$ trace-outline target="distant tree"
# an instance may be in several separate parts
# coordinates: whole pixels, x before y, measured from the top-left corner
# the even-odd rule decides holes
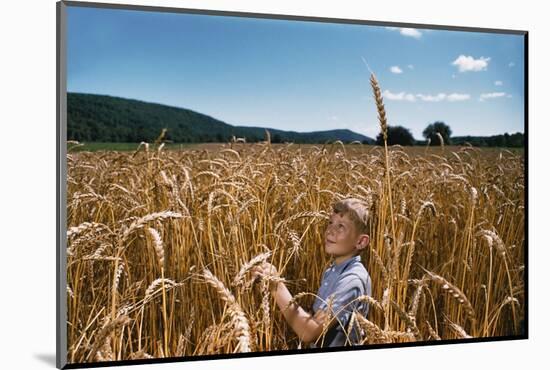
[[[450,144],[450,139],[452,132],[451,128],[443,122],[438,121],[428,125],[423,131],[423,135],[427,140],[430,139],[430,145],[440,145],[440,141],[437,135],[438,132],[443,138],[445,144]]]
[[[90,140],[93,141],[98,141],[101,137],[102,133],[100,128],[96,121],[91,121],[89,122],[90,136]]]
[[[491,143],[495,146],[502,147],[506,146],[506,141],[503,135],[497,135],[495,138],[493,143]]]
[[[509,139],[508,146],[513,147],[523,147],[525,141],[524,136],[522,133],[518,132],[513,134],[511,134]]]
[[[136,141],[138,142],[145,141],[145,142],[149,141],[149,138],[147,137],[145,125],[141,124],[137,127],[136,134]]]
[[[413,136],[410,131],[410,130],[402,126],[388,126],[387,131],[387,141],[388,145],[393,145],[397,144],[405,146],[414,145],[415,141]],[[384,145],[382,133],[379,133],[376,139],[376,145]]]

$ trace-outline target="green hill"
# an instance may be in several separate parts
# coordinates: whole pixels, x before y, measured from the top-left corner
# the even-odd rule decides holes
[[[178,143],[207,142],[229,142],[232,136],[246,138],[246,142],[257,142],[265,139],[265,127],[256,127],[234,126],[204,114],[187,109],[123,98],[104,95],[81,93],[67,93],[67,100],[67,136],[69,140],[75,140],[83,142],[125,142],[134,143],[143,141],[152,142],[157,138],[163,128],[167,128],[165,139]],[[293,131],[286,131],[268,128],[272,142],[321,143],[328,141],[340,140],[344,142],[359,141],[370,144],[375,143],[373,139],[346,129],[302,133]]]

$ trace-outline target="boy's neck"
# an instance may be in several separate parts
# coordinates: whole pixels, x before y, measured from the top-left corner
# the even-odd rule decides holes
[[[355,253],[352,253],[352,254],[335,257],[334,256],[334,261],[336,265],[339,265],[350,258],[354,257],[358,254]]]

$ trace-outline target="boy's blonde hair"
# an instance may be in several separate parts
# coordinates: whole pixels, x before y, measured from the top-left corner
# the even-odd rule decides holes
[[[353,223],[357,232],[360,234],[368,234],[369,228],[369,211],[368,206],[366,202],[356,198],[348,198],[337,201],[333,205],[333,212],[338,214],[347,215]]]

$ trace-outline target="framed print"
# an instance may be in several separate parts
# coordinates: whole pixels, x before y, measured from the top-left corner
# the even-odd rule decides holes
[[[509,340],[527,339],[527,136],[527,31],[406,23],[70,1],[57,2],[57,238],[57,367],[72,368],[359,350]]]

